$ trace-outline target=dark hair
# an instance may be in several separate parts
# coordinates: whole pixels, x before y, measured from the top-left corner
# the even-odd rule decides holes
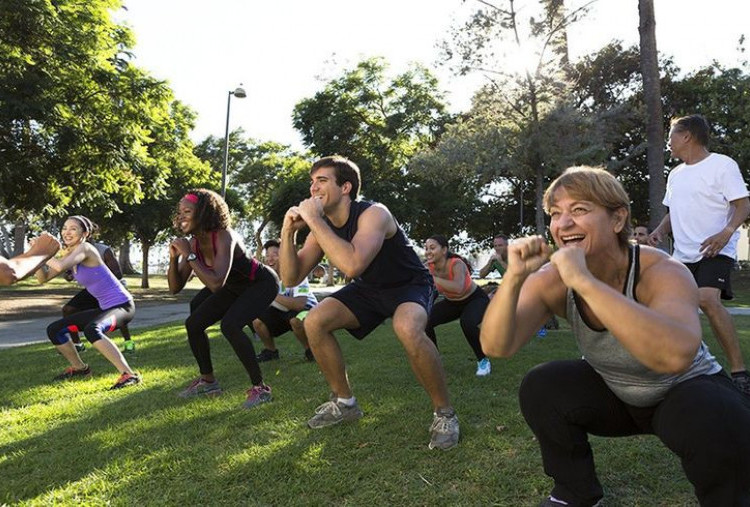
[[[695,114],[692,115],[676,118],[671,121],[671,125],[677,132],[689,132],[698,143],[704,147],[707,147],[709,143],[710,127],[707,120],[701,115]]]
[[[495,239],[502,239],[508,242],[508,236],[504,234],[500,233],[502,234],[498,234],[493,237],[493,242],[494,240]]]
[[[466,266],[470,273],[473,269],[469,261],[462,256],[455,253],[450,250],[449,246],[448,241],[445,236],[439,234],[431,236],[427,240],[432,240],[439,244],[442,247],[447,249],[446,256],[449,259],[454,257],[460,259]]]
[[[189,190],[185,196],[195,196],[198,202],[195,202],[196,210],[196,219],[199,229],[206,231],[215,231],[223,229],[228,229],[231,225],[231,217],[228,206],[223,198],[217,192],[203,188]],[[174,221],[177,228],[177,216]],[[196,200],[190,199],[191,203]]]
[[[336,184],[340,187],[346,182],[350,183],[352,187],[349,195],[352,200],[356,200],[359,195],[359,191],[361,184],[361,177],[359,168],[354,162],[342,156],[336,155],[321,158],[313,164],[310,171],[310,176],[319,169],[325,167],[330,167],[334,169],[336,178]]]
[[[85,216],[81,215],[72,215],[65,220],[75,220],[80,224],[82,229],[84,233],[88,233],[90,237],[91,236],[100,229],[99,228],[98,225],[93,222]]]
[[[263,244],[263,250],[267,250],[268,248],[273,247],[280,248],[280,241],[275,239],[270,239]]]

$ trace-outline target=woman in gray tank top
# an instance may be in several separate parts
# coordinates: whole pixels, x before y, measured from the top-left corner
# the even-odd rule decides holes
[[[588,435],[615,436],[654,434],[682,459],[682,465],[701,505],[750,505],[750,398],[738,391],[702,342],[696,283],[685,267],[657,249],[630,245],[630,199],[619,182],[606,170],[587,167],[569,168],[549,186],[544,197],[545,210],[550,216],[550,232],[558,249],[554,254],[542,237],[530,237],[515,241],[508,248],[508,267],[502,283],[487,310],[481,328],[480,342],[488,356],[509,357],[522,347],[553,314],[568,319],[583,358],[576,360],[555,361],[537,366],[526,375],[519,389],[521,411],[540,444],[545,472],[554,479],[554,488],[542,505],[596,505],[605,494],[596,476]]]

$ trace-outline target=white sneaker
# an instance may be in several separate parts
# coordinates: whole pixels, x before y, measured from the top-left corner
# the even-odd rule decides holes
[[[478,361],[477,365],[476,376],[488,376],[491,372],[491,364],[488,358],[484,357],[482,360]]]

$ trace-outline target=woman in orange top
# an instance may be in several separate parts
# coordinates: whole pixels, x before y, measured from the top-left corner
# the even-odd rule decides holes
[[[437,291],[445,297],[433,305],[425,332],[437,346],[435,327],[439,325],[459,319],[462,330],[478,361],[476,376],[487,376],[491,371],[491,364],[483,352],[479,340],[479,327],[489,302],[488,296],[470,277],[470,267],[464,259],[449,251],[447,239],[441,235],[435,235],[426,240],[425,247],[428,268],[434,279]]]

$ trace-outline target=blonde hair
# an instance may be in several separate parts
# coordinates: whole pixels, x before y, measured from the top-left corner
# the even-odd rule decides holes
[[[630,206],[630,199],[622,184],[610,173],[601,167],[581,166],[575,166],[567,169],[549,185],[543,197],[544,212],[549,215],[550,209],[556,202],[555,195],[559,189],[564,188],[571,197],[592,202],[606,208],[611,213],[621,208],[625,209],[627,213],[623,228],[618,234],[618,241],[623,246],[627,246],[631,235]]]

